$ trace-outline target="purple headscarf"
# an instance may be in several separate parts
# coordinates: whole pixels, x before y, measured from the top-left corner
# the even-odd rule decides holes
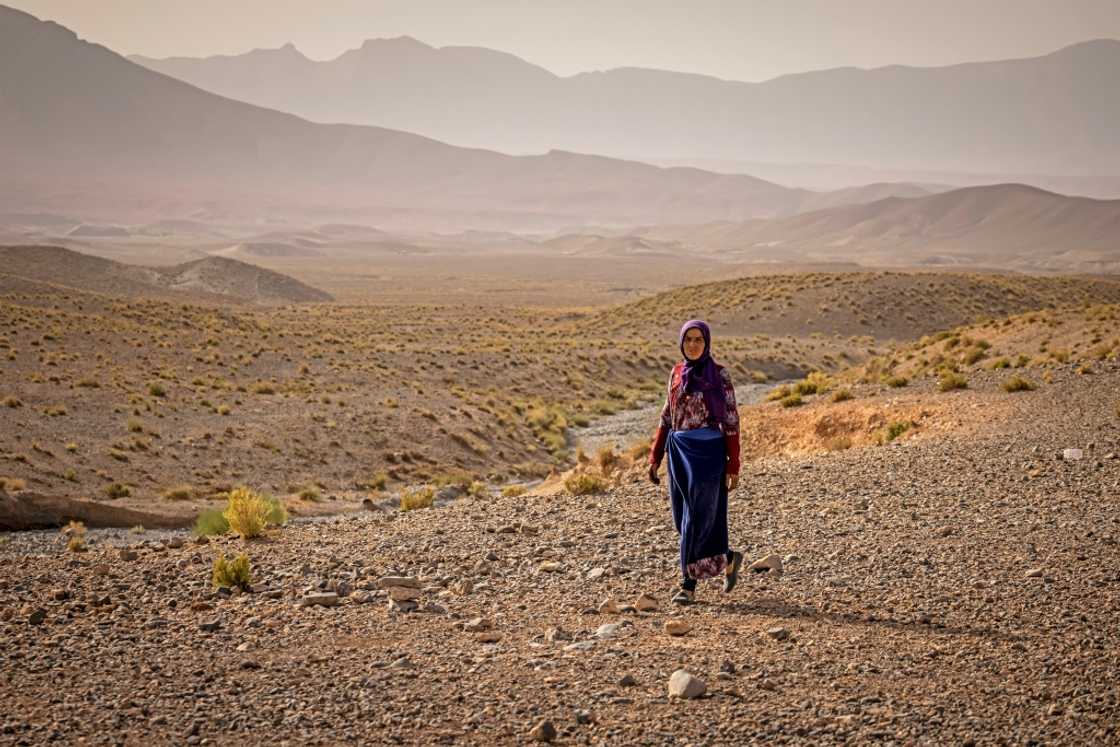
[[[707,323],[697,318],[686,322],[680,329],[680,347],[684,362],[681,378],[681,394],[698,391],[702,392],[709,412],[718,424],[723,422],[726,414],[726,401],[719,367],[710,355],[711,341],[710,329]],[[684,351],[685,334],[691,329],[701,330],[705,345],[702,355],[696,361],[690,361]]]

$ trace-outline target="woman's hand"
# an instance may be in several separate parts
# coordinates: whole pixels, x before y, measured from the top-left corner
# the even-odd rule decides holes
[[[650,482],[655,485],[660,485],[660,480],[658,473],[659,465],[655,465],[651,464],[648,471],[648,477]]]
[[[733,491],[737,488],[739,481],[739,474],[726,474],[726,480],[727,488],[729,492]]]

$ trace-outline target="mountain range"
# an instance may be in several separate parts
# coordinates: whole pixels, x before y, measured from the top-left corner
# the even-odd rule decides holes
[[[230,56],[158,59],[133,57],[140,64],[220,94],[324,122],[362,123],[411,131],[453,143],[520,153],[540,153],[554,148],[632,158],[647,156],[788,163],[861,164],[881,169],[1120,176],[1120,86],[1120,41],[1105,39],[1083,42],[1039,57],[922,68],[895,65],[873,69],[841,68],[790,75],[756,83],[723,80],[708,76],[642,68],[622,68],[562,77],[510,54],[478,47],[433,47],[410,37],[370,40],[330,61],[310,60],[291,45]]]
[[[578,224],[630,225],[657,222],[699,222],[790,215],[835,199],[741,175],[718,174],[692,168],[661,168],[642,163],[555,150],[537,156],[512,156],[488,150],[457,147],[407,132],[369,126],[313,123],[298,117],[229,99],[142,67],[101,46],[83,41],[64,27],[0,5],[0,164],[7,176],[0,185],[0,198],[9,210],[107,214],[131,222],[167,216],[192,217],[250,211],[332,219],[345,223],[357,218],[395,227],[536,228]]]

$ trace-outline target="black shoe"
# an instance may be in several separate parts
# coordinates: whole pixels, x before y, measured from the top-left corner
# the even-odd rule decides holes
[[[694,591],[688,589],[680,588],[672,598],[672,603],[680,605],[688,605],[694,603],[695,600]]]
[[[724,587],[724,592],[729,593],[734,589],[737,583],[739,571],[743,561],[743,556],[739,551],[732,552],[732,557],[729,563],[726,571]]]

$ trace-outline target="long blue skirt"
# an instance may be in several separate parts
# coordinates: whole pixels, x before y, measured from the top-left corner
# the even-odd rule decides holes
[[[714,577],[726,569],[726,555],[729,549],[727,513],[728,496],[725,479],[726,455],[724,436],[717,428],[671,431],[667,444],[669,486],[674,522],[680,537],[680,560],[682,575],[686,578],[700,579]]]

